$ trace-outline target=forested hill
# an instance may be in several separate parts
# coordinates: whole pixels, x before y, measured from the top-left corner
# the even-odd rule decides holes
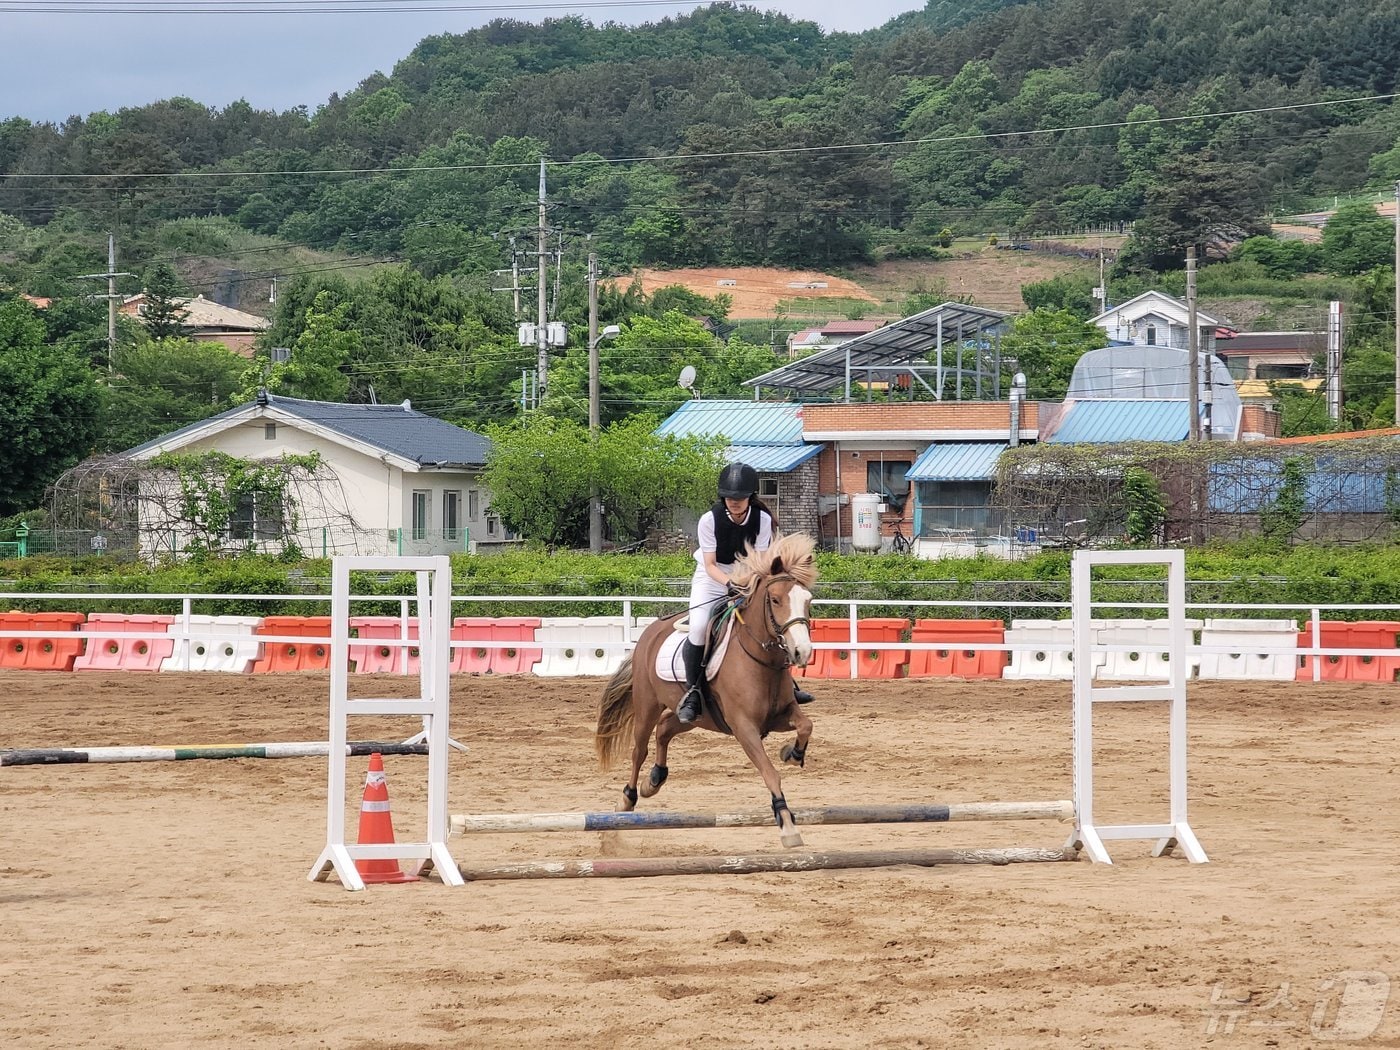
[[[816,266],[925,251],[941,232],[1027,231],[1137,221],[1184,188],[1213,222],[1247,234],[1260,228],[1262,215],[1314,195],[1387,185],[1400,171],[1400,110],[1389,97],[1400,69],[1400,0],[1273,0],[1052,0],[1031,4],[937,1],[866,34],[823,34],[815,24],[722,4],[633,29],[563,18],[538,25],[501,21],[470,33],[426,38],[387,75],[377,75],[315,110],[272,113],[237,102],[217,111],[179,98],[50,125],[15,117],[0,124],[0,174],[105,177],[0,179],[0,211],[34,227],[61,217],[76,228],[119,229],[139,265],[145,232],[161,220],[214,214],[303,246],[403,257],[427,273],[482,272],[503,263],[505,239],[491,236],[531,223],[539,156],[550,158],[554,224],[589,234],[607,264],[771,263]],[[137,174],[190,172],[203,177],[135,180]]]

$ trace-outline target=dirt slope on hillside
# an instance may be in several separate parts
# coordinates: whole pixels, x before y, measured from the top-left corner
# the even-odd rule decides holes
[[[731,318],[770,317],[779,301],[796,299],[811,300],[832,299],[878,301],[855,282],[814,271],[751,267],[713,267],[666,270],[641,269],[634,275],[641,283],[643,291],[649,295],[666,286],[681,285],[697,294],[709,297],[724,294],[732,298]],[[813,302],[814,313],[828,313],[819,302]]]

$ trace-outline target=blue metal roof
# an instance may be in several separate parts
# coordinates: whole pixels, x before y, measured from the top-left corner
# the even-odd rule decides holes
[[[796,445],[802,442],[802,405],[788,402],[761,402],[742,400],[692,400],[686,402],[661,424],[656,433],[661,436],[697,436],[706,437],[723,436],[735,444],[752,445]]]
[[[483,466],[492,445],[484,436],[401,405],[339,404],[268,395],[267,406],[328,429],[345,437],[416,462],[424,466]],[[201,431],[215,421],[255,418],[258,404],[249,402],[130,449],[128,454],[138,453],[148,448],[165,444],[186,432]]]
[[[944,442],[930,445],[905,474],[908,481],[941,481],[988,480],[994,477],[997,459],[1009,446],[1004,442]]]
[[[1111,443],[1127,441],[1184,441],[1189,433],[1189,407],[1185,400],[1114,400],[1079,400],[1068,406],[1053,434],[1044,439],[1047,443]]]
[[[808,445],[782,445],[778,446],[732,445],[724,452],[727,462],[743,462],[760,472],[773,473],[785,473],[819,454],[823,446],[818,444]]]

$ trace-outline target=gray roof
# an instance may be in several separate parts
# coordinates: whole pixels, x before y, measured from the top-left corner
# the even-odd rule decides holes
[[[349,439],[416,462],[423,466],[455,467],[484,465],[492,444],[484,436],[402,405],[341,404],[266,395],[266,409],[281,412],[332,431]],[[154,446],[166,444],[184,434],[204,429],[220,420],[228,420],[230,424],[249,418],[258,418],[263,408],[259,401],[252,401],[130,449],[127,454],[136,454]]]
[[[901,374],[935,373],[928,354],[940,347],[955,347],[958,343],[1001,330],[1009,315],[1003,312],[952,302],[947,302],[835,346],[823,349],[743,383],[748,386],[790,390],[806,393],[822,393],[844,385],[846,401],[850,399],[849,383],[889,379]],[[945,360],[945,372],[951,363]]]

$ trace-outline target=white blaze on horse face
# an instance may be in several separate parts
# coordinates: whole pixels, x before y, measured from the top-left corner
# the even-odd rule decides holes
[[[793,663],[799,667],[805,667],[810,660],[812,653],[811,635],[807,623],[801,622],[792,624],[785,633],[784,644]],[[809,617],[809,606],[812,596],[811,592],[801,585],[794,585],[788,593],[788,619]]]

